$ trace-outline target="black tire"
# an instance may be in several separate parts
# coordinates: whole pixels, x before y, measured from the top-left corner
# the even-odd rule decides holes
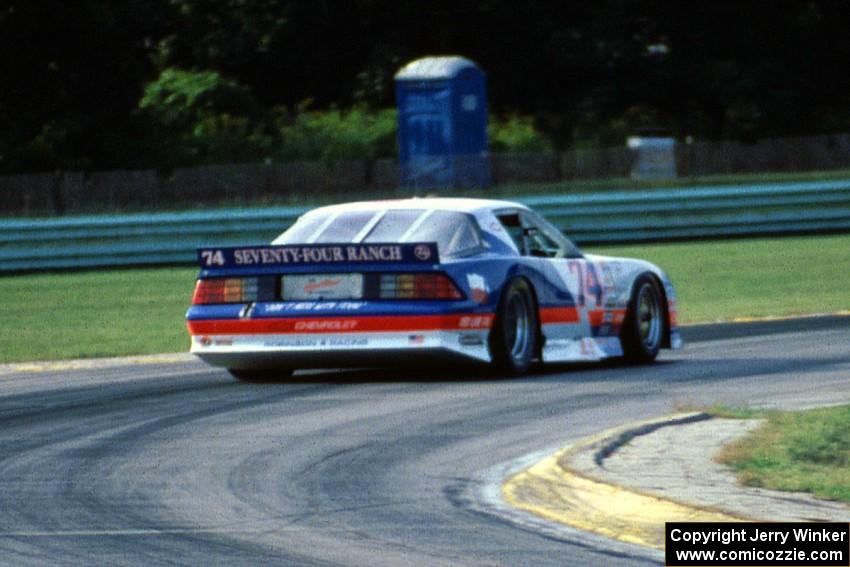
[[[283,381],[292,376],[293,370],[280,368],[278,369],[228,369],[228,372],[235,378],[240,381],[252,383],[270,383]]]
[[[643,274],[636,279],[628,305],[627,313],[620,336],[626,360],[636,363],[648,363],[655,360],[662,345],[665,329],[663,299],[662,293],[655,279],[647,274]]]
[[[499,374],[513,376],[523,375],[531,368],[536,350],[538,331],[538,314],[529,283],[521,278],[515,278],[506,284],[500,298],[498,309],[489,338],[489,343],[493,369]]]

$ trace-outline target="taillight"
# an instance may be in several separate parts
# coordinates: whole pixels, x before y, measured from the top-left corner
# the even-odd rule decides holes
[[[463,296],[452,281],[445,274],[437,273],[410,273],[406,274],[381,274],[380,279],[379,298],[386,299],[463,299]]]
[[[275,278],[254,277],[252,278],[222,278],[202,279],[197,281],[192,301],[193,305],[208,304],[237,303],[245,303],[261,301],[273,301],[275,297]]]

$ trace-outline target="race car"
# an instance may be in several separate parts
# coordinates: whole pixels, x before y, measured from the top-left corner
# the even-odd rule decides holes
[[[559,230],[523,204],[499,200],[456,198],[416,198],[399,200],[362,202],[322,207],[306,213],[269,245],[198,249],[200,271],[187,317],[192,352],[211,365],[225,367],[238,379],[255,380],[287,377],[294,369],[393,366],[427,359],[485,363],[502,375],[523,375],[538,363],[600,360],[618,356],[642,363],[653,361],[662,347],[678,349],[683,344],[676,323],[676,294],[664,271],[646,261],[585,254]]]

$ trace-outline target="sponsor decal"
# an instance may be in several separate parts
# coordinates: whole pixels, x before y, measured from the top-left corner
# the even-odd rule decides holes
[[[608,310],[592,310],[587,312],[589,324],[593,327],[597,327],[608,324],[612,324],[619,325],[623,320],[625,316],[625,310],[616,310],[612,311]]]
[[[424,335],[409,335],[408,338],[408,344],[413,345],[420,345],[424,344],[425,339]]]
[[[491,315],[483,315],[481,316],[465,316],[460,318],[458,325],[461,328],[477,329],[480,328],[489,328],[491,324],[493,316]]]
[[[349,262],[359,262],[378,261],[385,262],[402,260],[401,246],[363,246],[359,247],[349,246],[346,249],[346,256]],[[415,249],[418,250],[419,246]]]
[[[424,261],[430,259],[431,255],[431,252],[429,247],[425,245],[417,245],[414,249],[414,255],[419,259]]]
[[[480,346],[484,344],[484,340],[480,335],[476,334],[461,334],[458,339],[461,346]]]
[[[412,262],[438,262],[437,248],[435,243],[401,244],[389,244],[321,245],[299,245],[236,247],[198,250],[198,259],[201,266],[210,268],[285,265],[330,264],[373,262],[389,263]]]
[[[366,304],[363,302],[341,301],[322,301],[318,302],[274,303],[265,306],[265,311],[270,313],[298,311],[328,311],[332,310],[345,311],[356,311],[362,309]]]
[[[319,346],[319,341],[312,339],[292,339],[288,340],[267,341],[263,343],[264,347],[276,348],[285,347],[314,347]]]
[[[336,347],[367,346],[369,345],[369,341],[367,338],[357,337],[350,338],[332,338],[327,341],[327,346]]]
[[[328,301],[337,299],[342,300],[355,299],[362,296],[363,280],[363,275],[357,272],[345,274],[287,274],[282,277],[281,296],[284,301],[300,301],[304,302],[314,300]]]
[[[214,344],[218,346],[232,346],[233,342],[233,340],[229,338],[217,338],[214,340]]]
[[[202,336],[199,340],[200,345],[205,347],[213,345],[212,344],[212,340],[210,337],[206,336]]]
[[[489,300],[489,294],[490,290],[484,277],[479,274],[471,273],[466,276],[470,288],[473,301],[483,304]]]
[[[625,308],[629,299],[630,290],[627,284],[627,266],[619,262],[608,261],[600,264],[602,271],[603,286],[605,287],[605,307],[612,308]]]
[[[300,248],[280,248],[236,249],[233,253],[235,265],[279,264],[300,263],[328,263],[345,261],[341,247],[302,247]]]
[[[297,321],[294,325],[294,331],[345,331],[354,330],[357,326],[358,320],[337,320],[331,319],[329,320],[319,320]]]
[[[369,346],[370,342],[368,338],[360,337],[336,337],[328,339],[317,339],[306,337],[300,338],[270,340],[263,342],[263,346],[267,348],[313,348],[342,347],[364,347]]]
[[[332,288],[340,284],[342,280],[338,278],[334,279],[327,278],[322,280],[314,282],[309,283],[304,286],[304,291],[308,293],[314,292],[325,289]]]

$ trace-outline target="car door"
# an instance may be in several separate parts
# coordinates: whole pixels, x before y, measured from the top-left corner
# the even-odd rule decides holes
[[[585,257],[578,248],[557,229],[537,214],[527,210],[502,211],[497,216],[514,241],[522,255],[529,257],[529,261],[541,264],[541,270],[558,291],[551,293],[539,293],[541,327],[546,340],[543,359],[560,360],[592,360],[604,356],[593,339],[612,336],[617,330],[613,324],[615,315],[607,301],[608,294],[613,288],[608,272],[595,262]]]

